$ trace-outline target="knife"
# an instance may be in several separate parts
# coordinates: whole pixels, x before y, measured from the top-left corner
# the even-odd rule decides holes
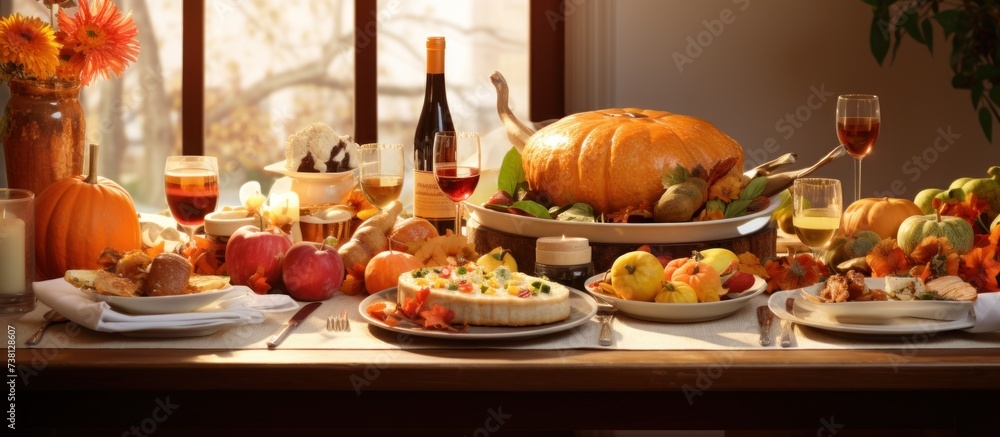
[[[762,305],[757,308],[757,317],[760,329],[759,345],[763,346],[767,346],[771,345],[770,331],[774,315],[766,305]]]
[[[276,348],[298,324],[318,308],[322,302],[314,302],[306,305],[296,312],[289,321],[285,324],[281,330],[267,341],[267,346],[270,350]]]
[[[782,348],[787,348],[792,346],[794,323],[790,320],[783,320],[781,322],[781,331],[780,344]],[[786,310],[789,314],[794,315],[794,298],[791,297],[786,299],[785,306]]]

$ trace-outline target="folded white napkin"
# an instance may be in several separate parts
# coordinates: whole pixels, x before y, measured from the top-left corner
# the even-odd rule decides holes
[[[976,321],[973,327],[966,329],[966,331],[975,333],[996,331],[1000,330],[1000,292],[992,292],[990,293],[980,293],[977,298],[974,304],[974,312]]]
[[[153,315],[134,315],[117,312],[107,303],[97,301],[89,295],[60,278],[34,283],[34,292],[39,300],[77,324],[96,331],[107,332],[132,332],[157,329],[192,329],[231,325],[250,324],[258,324],[265,320],[264,312],[274,312],[287,311],[298,307],[297,303],[286,295],[257,295],[245,286],[235,286],[233,291],[225,296],[225,301],[214,304],[195,312]]]

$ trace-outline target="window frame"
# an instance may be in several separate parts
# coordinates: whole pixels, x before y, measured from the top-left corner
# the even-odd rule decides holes
[[[529,99],[529,116],[533,121],[564,117],[564,88],[563,83],[565,64],[564,58],[565,38],[564,0],[529,0]],[[185,155],[204,155],[205,136],[204,107],[205,0],[185,0],[183,4],[183,55],[181,123],[182,150]],[[374,22],[377,12],[377,0],[355,0],[355,140],[360,143],[376,142],[378,117],[377,92],[377,30],[359,39],[360,32],[378,28]]]

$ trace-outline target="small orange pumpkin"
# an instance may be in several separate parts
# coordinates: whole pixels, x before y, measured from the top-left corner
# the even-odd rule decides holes
[[[666,279],[670,281],[686,283],[693,288],[698,298],[698,302],[712,302],[720,300],[719,294],[723,291],[720,275],[716,272],[714,268],[708,264],[694,259],[689,259],[672,273],[671,277]]]
[[[882,197],[884,198],[863,198],[854,202],[843,212],[840,230],[841,235],[852,238],[856,233],[866,230],[870,230],[876,233],[883,239],[896,237],[898,230],[903,221],[914,215],[923,215],[921,209],[913,202],[907,199]]]
[[[376,254],[368,263],[365,268],[364,277],[364,283],[366,289],[371,295],[385,289],[397,286],[399,277],[403,273],[424,267],[424,264],[416,257],[405,252],[399,251],[388,250]]]
[[[683,257],[681,258],[676,258],[669,261],[664,267],[664,275],[666,280],[670,281],[675,271],[688,262],[692,260],[690,257]]]
[[[90,147],[89,175],[64,178],[55,182],[44,189],[36,199],[35,224],[36,270],[41,279],[61,278],[68,269],[98,269],[97,259],[105,248],[110,247],[123,251],[141,249],[140,226],[137,213],[131,197],[126,190],[112,180],[98,176],[97,167],[99,146],[93,143]]]

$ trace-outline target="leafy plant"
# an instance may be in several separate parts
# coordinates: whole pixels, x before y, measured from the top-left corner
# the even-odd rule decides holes
[[[987,139],[992,141],[993,120],[1000,121],[1000,68],[996,63],[1000,57],[1000,24],[1000,0],[861,0],[874,8],[870,34],[871,51],[881,66],[891,50],[890,63],[894,58],[905,35],[928,47],[933,55],[933,22],[937,22],[943,31],[944,37],[952,41],[952,51],[949,62],[953,73],[952,86],[957,89],[969,89],[971,96],[971,103],[977,111],[980,124]]]

